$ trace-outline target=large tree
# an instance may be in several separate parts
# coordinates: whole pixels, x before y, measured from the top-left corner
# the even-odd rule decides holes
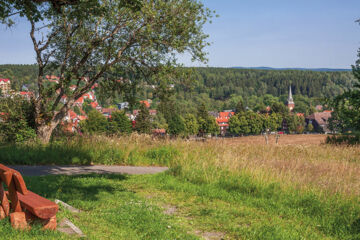
[[[48,142],[54,129],[63,119],[76,100],[91,89],[94,84],[105,79],[114,81],[119,79],[106,74],[114,69],[126,72],[131,71],[145,73],[149,75],[175,65],[177,53],[189,53],[195,60],[206,61],[204,47],[208,45],[206,41],[207,35],[202,32],[203,25],[208,21],[212,14],[199,0],[150,0],[128,1],[96,0],[62,1],[32,1],[6,0],[0,6],[0,18],[6,21],[17,11],[30,21],[30,36],[33,43],[38,67],[37,85],[38,95],[33,100],[35,111],[35,124],[38,137],[44,142]],[[58,83],[50,84],[46,81],[45,75],[55,73],[60,77]],[[73,91],[68,90],[70,85],[77,86]],[[66,101],[61,101],[66,95]]]

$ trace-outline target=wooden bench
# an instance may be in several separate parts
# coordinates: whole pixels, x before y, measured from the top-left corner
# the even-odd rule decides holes
[[[29,227],[28,223],[33,221],[38,220],[42,223],[44,229],[56,229],[56,214],[58,210],[58,206],[57,204],[34,193],[28,190],[21,174],[17,171],[0,164],[0,219],[10,216],[11,223],[14,228],[21,229],[28,229]],[[3,182],[7,187],[8,191],[4,191]]]

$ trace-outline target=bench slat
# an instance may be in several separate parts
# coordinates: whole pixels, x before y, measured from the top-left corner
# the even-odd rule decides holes
[[[34,193],[30,191],[27,191],[29,192],[25,195],[18,193],[18,198],[22,207],[29,211],[36,216],[42,219],[49,219],[54,216],[55,216],[58,210],[58,205],[55,203]]]

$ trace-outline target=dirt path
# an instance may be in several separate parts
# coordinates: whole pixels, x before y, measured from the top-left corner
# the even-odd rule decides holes
[[[8,166],[18,171],[25,176],[32,176],[55,175],[67,175],[86,174],[90,173],[109,174],[153,174],[163,172],[169,169],[166,167],[143,167],[121,166],[106,166],[102,165],[88,166],[29,166],[18,165],[14,166]]]

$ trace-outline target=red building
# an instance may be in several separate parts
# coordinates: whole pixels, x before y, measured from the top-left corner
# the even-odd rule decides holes
[[[218,118],[217,116],[216,121],[220,129],[220,133],[223,137],[225,135],[227,130],[229,127],[229,119],[236,113],[232,112],[220,112]]]

